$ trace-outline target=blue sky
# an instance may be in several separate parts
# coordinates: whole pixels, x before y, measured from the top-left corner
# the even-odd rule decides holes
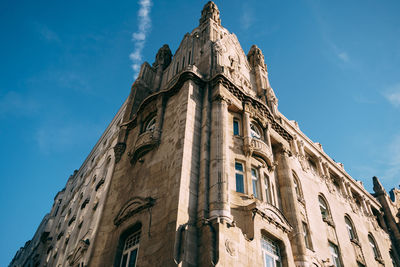
[[[140,6],[138,1],[52,1],[2,1],[0,5],[0,28],[3,36],[0,45],[0,149],[0,212],[3,218],[0,223],[0,266],[6,266],[19,248],[32,237],[43,216],[50,210],[55,194],[63,188],[70,174],[79,167],[128,94],[134,77],[132,65],[144,61],[153,62],[157,49],[167,42],[174,53],[185,34],[197,26],[201,10],[206,1],[160,0],[152,3],[148,13],[138,13]],[[268,66],[271,84],[279,100],[279,109],[288,118],[298,121],[301,129],[314,141],[322,144],[325,151],[335,160],[342,163],[352,177],[363,182],[368,191],[372,191],[371,176],[378,175],[387,190],[400,184],[400,33],[400,2],[368,0],[349,1],[307,0],[296,1],[222,0],[216,2],[221,12],[222,25],[237,36],[246,54],[253,43],[262,49]],[[143,34],[132,37],[132,33]]]

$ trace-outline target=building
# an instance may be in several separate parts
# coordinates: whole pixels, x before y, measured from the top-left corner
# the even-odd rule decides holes
[[[69,178],[65,188],[56,195],[52,210],[46,215],[32,240],[17,252],[10,266],[271,266],[358,266],[399,266],[400,240],[399,228],[400,190],[393,190],[391,199],[375,177],[374,195],[367,192],[360,183],[348,175],[341,164],[334,161],[324,152],[321,144],[312,142],[299,128],[295,121],[289,121],[278,109],[278,101],[268,79],[268,72],[261,50],[254,44],[246,56],[235,36],[222,27],[217,6],[209,1],[202,10],[199,26],[185,36],[175,54],[165,45],[158,51],[154,64],[144,63],[127,99],[82,166]]]

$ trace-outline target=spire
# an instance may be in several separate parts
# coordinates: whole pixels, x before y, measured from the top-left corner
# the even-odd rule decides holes
[[[172,56],[171,50],[167,44],[165,44],[157,51],[155,62],[153,63],[153,67],[163,66],[162,67],[162,69],[164,69],[170,64]]]
[[[379,180],[375,175],[373,178],[373,188],[374,192],[378,195],[385,194],[385,190]]]
[[[261,50],[256,45],[252,45],[252,46],[247,56],[249,62],[252,67],[259,65],[264,68],[266,69],[266,67],[263,54]]]
[[[219,25],[221,25],[220,17],[220,13],[217,6],[216,5],[213,1],[209,1],[203,8],[202,12],[201,13],[201,17],[199,21],[199,24],[201,24],[207,21],[209,18],[213,20]]]

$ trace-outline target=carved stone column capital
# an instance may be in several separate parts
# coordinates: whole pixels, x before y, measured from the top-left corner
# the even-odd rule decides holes
[[[125,151],[126,147],[126,144],[121,142],[120,142],[116,144],[114,148],[115,159],[115,163],[118,163],[120,160],[122,156]]]
[[[228,104],[226,105],[231,105],[231,100],[228,98],[222,95],[218,94],[219,95],[214,96],[212,100],[212,102],[218,102]]]

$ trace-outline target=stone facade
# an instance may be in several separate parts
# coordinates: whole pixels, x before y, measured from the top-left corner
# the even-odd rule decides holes
[[[203,7],[198,27],[185,35],[174,56],[166,44],[160,49],[152,66],[145,61],[128,98],[80,169],[70,177],[65,188],[56,195],[52,211],[44,218],[33,239],[18,251],[10,266],[286,266],[400,266],[400,239],[399,226],[400,190],[393,190],[391,200],[375,177],[374,196],[367,192],[360,183],[348,175],[341,164],[334,161],[323,151],[321,144],[312,142],[299,128],[295,121],[290,121],[278,111],[278,101],[269,83],[267,66],[261,50],[254,44],[246,56],[235,35],[222,28],[217,6],[211,1]]]

